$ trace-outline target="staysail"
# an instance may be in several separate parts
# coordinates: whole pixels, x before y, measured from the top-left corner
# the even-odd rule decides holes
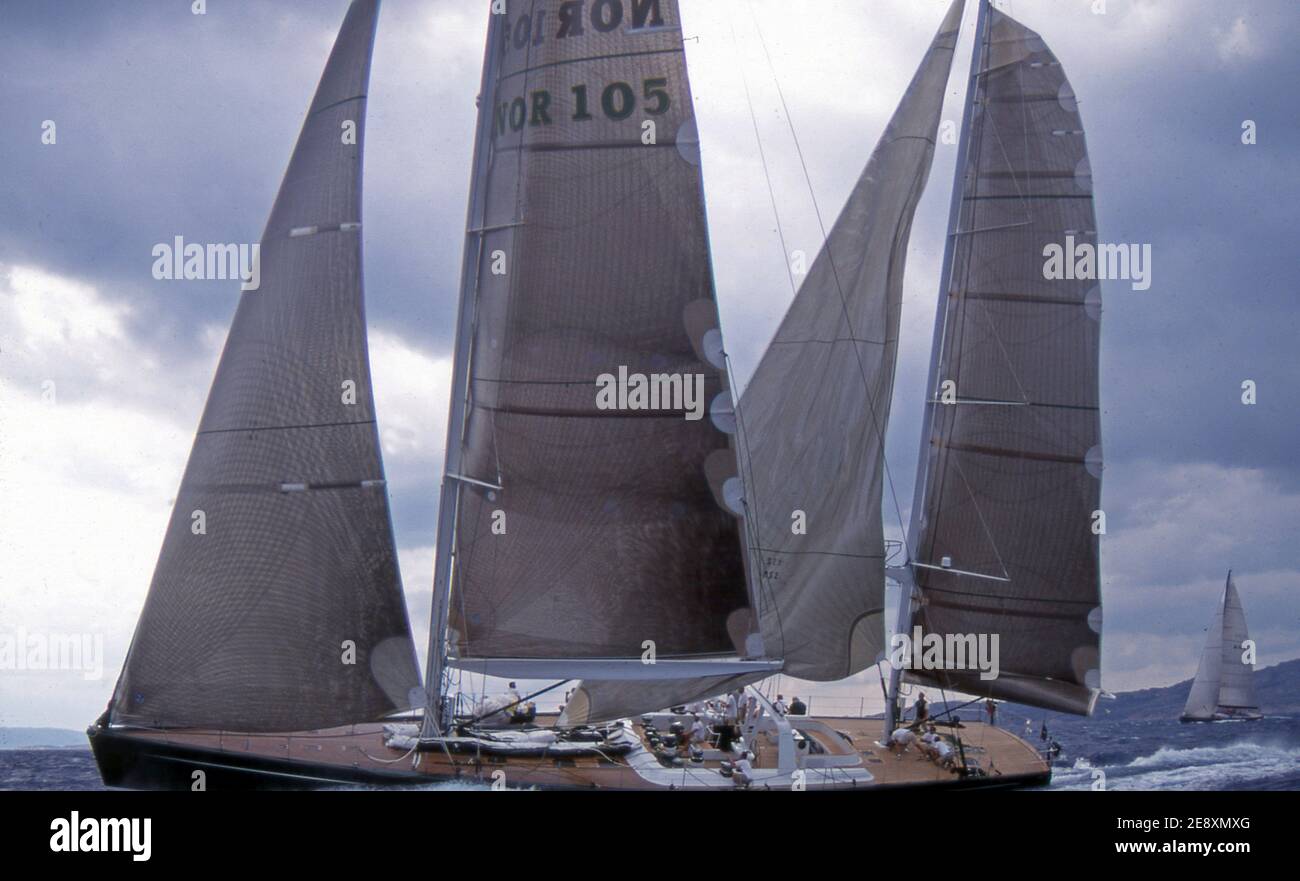
[[[733,408],[722,357],[701,183],[698,141],[676,0],[608,0],[594,4],[516,0],[492,21],[481,105],[481,168],[474,185],[480,205],[471,211],[466,328],[457,353],[466,359],[463,426],[450,439],[443,505],[455,513],[450,592],[448,662],[464,669],[563,678],[584,667],[554,662],[670,660],[759,654],[745,576],[738,514],[726,507],[726,493],[737,485]],[[654,398],[636,396],[646,382],[657,388]]]
[[[1253,667],[1243,660],[1244,644],[1248,639],[1244,610],[1236,587],[1229,572],[1222,600],[1207,631],[1206,642],[1182,717],[1190,721],[1208,721],[1220,716],[1245,716],[1258,715],[1259,709],[1254,687]]]
[[[742,397],[739,411],[744,442],[746,497],[752,570],[758,585],[764,642],[785,661],[786,674],[826,682],[844,678],[876,663],[884,646],[884,548],[881,512],[885,436],[894,381],[904,271],[913,216],[931,168],[942,107],[964,5],[960,0],[953,4]]]
[[[999,637],[1000,675],[989,680],[972,670],[909,671],[909,680],[1075,713],[1088,714],[1098,692],[1101,613],[1098,534],[1101,464],[1098,370],[1101,296],[1098,282],[1075,277],[1049,278],[1044,266],[1051,249],[1097,249],[1092,178],[1076,97],[1058,61],[1039,36],[999,10],[990,8],[969,100],[970,127],[950,229],[950,257],[944,274],[910,542],[917,606],[914,623],[947,642],[972,635]]]
[[[361,172],[366,95],[378,0],[354,0],[317,89],[262,238],[259,288],[243,292],[193,446],[145,605],[110,707],[111,723],[157,727],[212,727],[240,731],[296,731],[364,721],[409,705],[420,678],[397,566],[368,362],[361,269]]]
[[[936,136],[965,0],[954,1],[742,398],[739,410],[751,578],[758,593],[763,640],[770,654],[784,658],[784,673],[820,681],[841,679],[875,663],[884,645],[884,556],[881,517],[883,446],[893,385],[904,267],[913,216],[931,168]],[[565,715],[575,722],[632,715],[717,694],[763,677],[710,677],[676,684],[584,681]],[[792,530],[798,511],[806,530]]]

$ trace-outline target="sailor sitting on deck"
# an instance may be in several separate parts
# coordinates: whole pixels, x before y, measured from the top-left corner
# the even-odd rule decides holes
[[[734,764],[734,770],[732,776],[732,780],[737,786],[746,787],[753,782],[754,777],[752,763],[753,753],[747,752],[741,755]]]
[[[799,716],[803,716],[807,715],[808,711],[807,705],[796,695],[792,701],[789,708],[789,715]]]
[[[773,702],[772,707],[776,714],[783,717],[787,714],[788,710],[787,705],[782,694],[778,694],[776,701]]]

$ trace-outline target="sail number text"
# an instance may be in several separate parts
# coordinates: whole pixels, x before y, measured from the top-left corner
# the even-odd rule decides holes
[[[503,136],[507,131],[518,132],[527,126],[533,127],[551,125],[559,118],[566,117],[574,122],[591,121],[598,112],[609,120],[618,121],[628,119],[640,108],[643,113],[653,116],[666,114],[672,105],[668,78],[646,78],[641,84],[640,98],[632,85],[626,82],[612,82],[600,89],[591,89],[585,83],[573,86],[568,97],[568,106],[560,108],[550,90],[535,90],[524,96],[498,103],[495,112],[494,132]]]

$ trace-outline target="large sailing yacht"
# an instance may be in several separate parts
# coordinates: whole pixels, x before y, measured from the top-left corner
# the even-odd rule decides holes
[[[330,57],[263,237],[260,291],[244,293],[219,366],[139,625],[108,710],[88,733],[106,783],[127,786],[401,784],[453,779],[545,788],[692,789],[886,789],[898,786],[1005,787],[1046,782],[1051,769],[1032,747],[997,727],[949,717],[936,720],[959,762],[888,750],[905,671],[893,669],[887,719],[787,717],[763,697],[730,748],[676,749],[684,715],[666,710],[784,673],[821,682],[842,679],[881,662],[886,651],[885,578],[906,590],[895,631],[999,635],[1001,675],[986,680],[945,658],[906,676],[947,689],[1086,714],[1096,697],[1100,620],[1097,537],[1089,527],[1101,491],[1097,372],[1100,296],[1094,282],[1044,279],[1044,246],[1096,239],[1091,177],[1076,100],[1058,62],[1037,34],[980,0],[935,336],[917,494],[904,560],[887,569],[881,516],[883,455],[894,377],[903,273],[912,219],[929,173],[965,3],[955,0],[743,396],[730,388],[710,261],[699,146],[677,0],[495,0],[491,6],[474,154],[439,522],[428,669],[421,684],[399,582],[367,360],[361,276],[361,152],[366,89],[378,0],[354,0]],[[567,683],[574,691],[562,714],[499,728],[460,698],[456,684],[465,673]],[[347,120],[357,124],[354,144],[337,135]]]

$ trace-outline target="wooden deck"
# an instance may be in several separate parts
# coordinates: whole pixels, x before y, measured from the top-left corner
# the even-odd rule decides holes
[[[280,734],[250,734],[199,730],[92,732],[91,740],[107,784],[144,787],[191,788],[194,771],[203,770],[213,786],[294,788],[343,784],[416,786],[443,781],[490,785],[501,771],[510,788],[635,789],[690,788],[692,769],[719,768],[722,758],[714,756],[702,766],[684,767],[681,781],[659,786],[646,779],[622,759],[590,757],[506,757],[432,751],[405,753],[385,747],[382,725],[368,724],[321,731]],[[914,746],[900,756],[880,745],[882,721],[865,719],[814,717],[840,734],[810,733],[830,756],[857,757],[875,779],[854,789],[940,785],[961,786],[1032,785],[1045,782],[1050,768],[1031,746],[1009,732],[977,722],[966,722],[961,729],[940,728],[941,732],[959,735],[968,767],[981,769],[988,775],[966,776],[940,766]],[[755,768],[777,768],[776,744],[761,734],[751,746],[756,754]],[[799,717],[790,717],[794,728],[799,729]],[[538,718],[543,726],[554,719]]]
[[[823,722],[852,738],[854,748],[861,754],[866,765],[881,786],[952,782],[959,775],[954,771],[942,768],[914,746],[900,756],[881,746],[883,721],[857,718],[821,718]],[[1008,731],[979,722],[965,721],[958,730],[939,726],[940,733],[959,736],[968,767],[982,769],[991,777],[1005,776],[1016,777],[1047,774],[1049,765],[1032,746]]]

